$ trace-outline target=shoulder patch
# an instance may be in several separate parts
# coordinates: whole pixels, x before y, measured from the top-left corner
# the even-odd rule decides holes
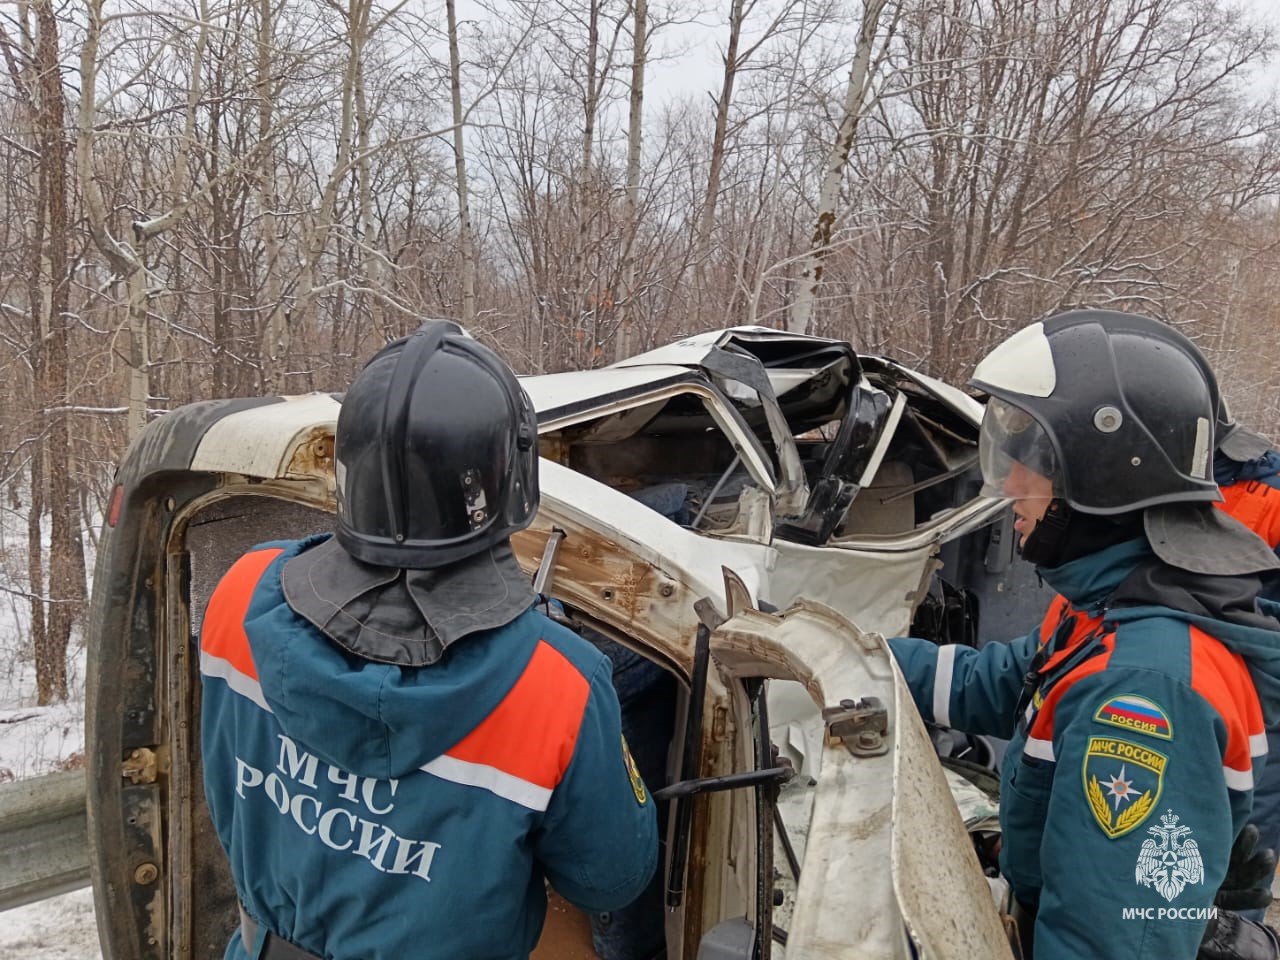
[[[1115,839],[1130,832],[1142,824],[1154,810],[1162,791],[1164,775],[1168,761],[1167,756],[1144,746],[1122,739],[1110,737],[1091,737],[1082,766],[1082,775],[1085,797],[1095,820],[1106,836]]]
[[[1094,716],[1094,720],[1133,731],[1168,740],[1172,740],[1172,728],[1166,712],[1152,700],[1136,695],[1126,694],[1111,698],[1100,707]]]
[[[646,803],[648,794],[645,785],[637,766],[630,752],[624,735],[622,741],[622,752],[625,765],[636,800],[642,806]]]

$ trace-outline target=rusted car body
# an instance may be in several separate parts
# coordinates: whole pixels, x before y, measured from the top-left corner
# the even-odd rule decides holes
[[[667,945],[672,960],[760,955],[800,958],[983,958],[1009,955],[1001,922],[928,738],[881,638],[905,632],[931,591],[943,551],[971,540],[988,546],[1004,506],[976,496],[977,404],[961,393],[887,360],[859,356],[845,343],[748,328],[701,335],[603,370],[524,379],[539,414],[542,506],[533,526],[515,538],[516,555],[568,622],[623,644],[674,675],[679,689],[668,779],[693,785],[673,803],[666,846]],[[195,638],[211,588],[234,559],[255,543],[329,529],[334,495],[333,435],[340,399],[319,395],[215,401],[183,407],[147,426],[122,461],[100,550],[91,613],[88,723],[92,865],[104,955],[109,960],[210,960],[220,956],[235,918],[235,895],[203,801],[199,745],[200,693]],[[803,691],[820,732],[804,776],[787,784],[786,831],[800,863],[798,879],[778,850],[766,707],[773,699],[762,679]],[[743,774],[742,788],[710,790],[709,780]]]

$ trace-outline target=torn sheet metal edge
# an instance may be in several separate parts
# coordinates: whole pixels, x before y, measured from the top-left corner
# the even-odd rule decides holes
[[[856,759],[840,744],[823,747],[823,763],[813,794],[813,809],[787,945],[788,955],[823,960],[905,960],[910,954],[891,884],[851,884],[851,878],[882,872],[891,848],[893,744],[885,755]],[[854,626],[828,607],[802,599],[779,617],[748,610],[729,621],[712,635],[712,653],[723,672],[731,676],[770,676],[799,681],[820,706],[866,695],[879,696],[886,704],[894,694],[892,670],[883,647],[868,655]]]
[[[1012,960],[1012,953],[986,879],[979,864],[968,833],[908,689],[895,665],[895,712],[890,722],[900,748],[894,757],[893,784],[894,803],[892,857],[893,883],[905,922],[923,958],[961,958],[980,957],[989,960]],[[918,762],[913,759],[927,753],[931,762]]]

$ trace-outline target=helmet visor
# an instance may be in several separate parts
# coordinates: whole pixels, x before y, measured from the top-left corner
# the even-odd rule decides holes
[[[1019,500],[1036,499],[1050,500],[1062,495],[1063,485],[1057,457],[1049,436],[1032,416],[1023,410],[993,396],[988,402],[981,426],[979,444],[980,464],[984,482],[981,493],[986,496]]]

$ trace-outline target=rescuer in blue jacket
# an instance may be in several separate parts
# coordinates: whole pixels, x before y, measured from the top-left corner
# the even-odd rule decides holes
[[[211,596],[200,636],[203,759],[207,802],[241,899],[241,923],[225,951],[225,960],[405,960],[521,960],[537,943],[546,912],[544,879],[569,901],[590,912],[620,908],[636,898],[654,872],[657,849],[654,805],[624,742],[608,658],[532,608],[535,598],[511,551],[508,536],[530,524],[538,503],[536,422],[529,401],[505,364],[452,323],[435,320],[376,354],[346,393],[336,429],[337,536],[261,545],[234,564]]]
[[[923,717],[944,726],[1011,739],[1002,768],[1000,865],[1022,914],[1023,932],[1037,960],[1191,960],[1196,957],[1227,872],[1233,844],[1249,816],[1254,780],[1266,751],[1264,724],[1280,714],[1280,623],[1257,610],[1259,575],[1277,567],[1276,557],[1256,537],[1213,507],[1219,493],[1210,473],[1217,388],[1206,362],[1188,340],[1157,320],[1107,311],[1082,310],[1055,316],[1017,332],[980,362],[971,382],[990,396],[981,430],[979,454],[987,493],[1012,499],[1021,554],[1058,593],[1042,623],[1022,640],[975,649],[900,638],[891,644]]]
[[[1213,463],[1214,477],[1223,495],[1223,502],[1217,505],[1252,530],[1274,550],[1280,553],[1280,456],[1267,439],[1235,422],[1224,397],[1220,403],[1216,428],[1217,445]],[[1280,849],[1280,727],[1268,729],[1267,768],[1256,787],[1250,823],[1259,833],[1259,846],[1273,850]],[[1273,600],[1280,599],[1280,582],[1274,577],[1262,587],[1261,596]],[[1251,920],[1262,921],[1265,915],[1265,907],[1244,912]]]

